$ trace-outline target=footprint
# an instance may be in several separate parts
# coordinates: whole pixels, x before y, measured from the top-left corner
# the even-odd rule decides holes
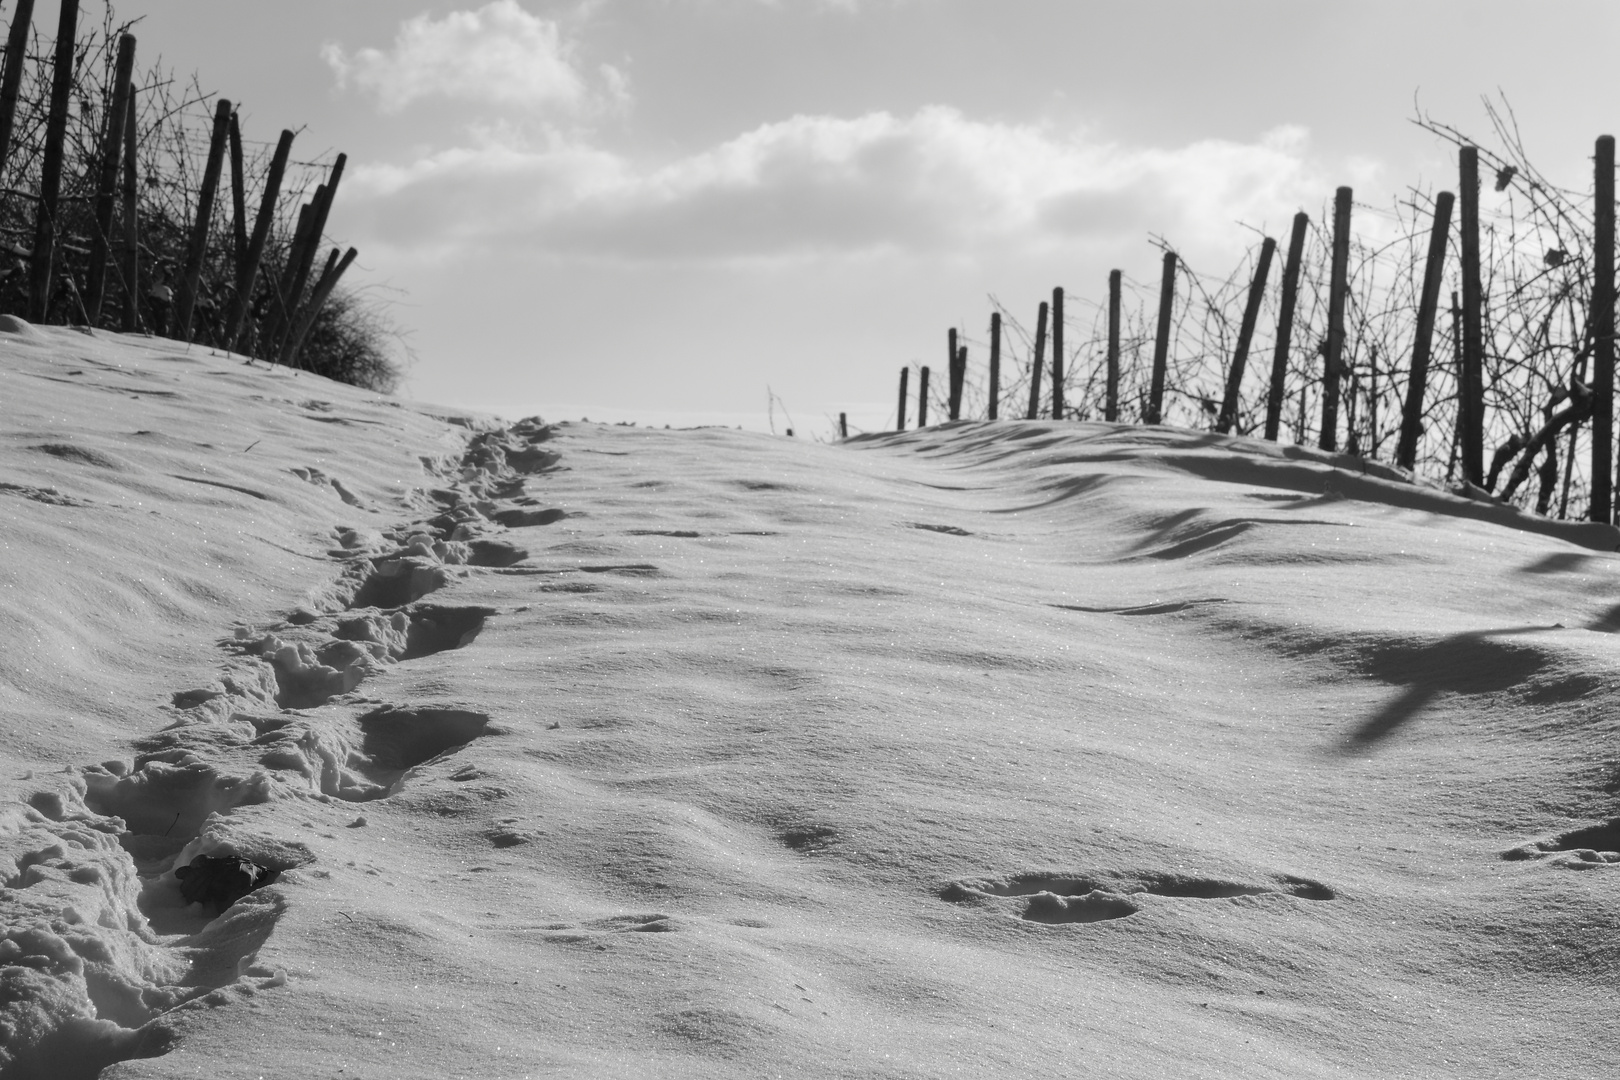
[[[824,850],[831,846],[839,837],[838,830],[831,826],[819,824],[807,824],[789,827],[777,833],[779,841],[792,850],[808,854]]]
[[[448,584],[450,579],[444,567],[419,557],[378,560],[364,577],[348,606],[352,608],[398,608],[412,603]]]
[[[543,509],[530,509],[514,508],[497,512],[491,515],[489,519],[509,528],[518,528],[551,525],[570,516],[567,512],[557,508]]]
[[[1144,894],[1201,900],[1277,894],[1318,901],[1335,900],[1334,890],[1318,882],[1290,875],[1278,876],[1271,884],[1261,885],[1169,873],[1144,872],[1131,874],[1073,875],[1026,874],[1004,879],[952,881],[940,890],[939,898],[956,904],[993,904],[997,898],[1022,901],[1014,907],[1020,918],[1041,923],[1096,922],[1128,917],[1141,909],[1130,897]]]
[[[363,733],[362,752],[376,769],[400,773],[457,750],[489,732],[489,716],[485,713],[462,709],[383,706],[360,717],[358,722]]]
[[[1610,865],[1620,864],[1620,816],[1604,822],[1564,832],[1550,839],[1530,842],[1505,851],[1501,856],[1504,860],[1515,861],[1552,858],[1553,865],[1574,869],[1590,869]]]
[[[479,539],[468,542],[470,552],[469,565],[480,567],[497,568],[509,567],[528,558],[529,551],[504,541]]]

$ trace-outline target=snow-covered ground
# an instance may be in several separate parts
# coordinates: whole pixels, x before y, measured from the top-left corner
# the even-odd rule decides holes
[[[6,324],[0,345],[0,1078],[317,1077],[1612,1077],[1620,1067],[1615,1021],[1620,967],[1619,533],[1605,526],[1546,524],[1352,460],[1201,433],[1092,424],[966,423],[827,446],[727,430],[671,431],[451,415],[165,342]],[[200,855],[244,857],[278,876],[224,910],[184,902],[176,872]]]

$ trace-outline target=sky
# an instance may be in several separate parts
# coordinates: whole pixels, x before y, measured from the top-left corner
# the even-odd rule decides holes
[[[1620,28],[1620,10],[1601,2],[1561,2],[1538,22],[1517,5],[1486,0],[1085,4],[1052,0],[645,0],[397,2],[390,0],[130,0],[117,13],[141,17],[140,48],[242,106],[246,137],[271,140],[282,127],[303,127],[298,151],[343,150],[351,161],[328,232],[361,250],[359,281],[386,291],[413,353],[405,395],[505,415],[730,424],[825,435],[841,410],[856,430],[892,426],[897,369],[916,361],[940,366],[948,326],[984,340],[992,296],[1027,319],[1054,285],[1069,291],[1071,320],[1105,294],[1108,270],[1152,281],[1162,235],[1205,270],[1236,266],[1258,229],[1281,238],[1297,209],[1317,214],[1339,184],[1351,184],[1361,205],[1384,206],[1410,186],[1454,186],[1454,153],[1410,122],[1417,108],[1472,133],[1489,133],[1481,96],[1506,95],[1533,161],[1553,179],[1584,190],[1593,138],[1617,128],[1609,49]]]

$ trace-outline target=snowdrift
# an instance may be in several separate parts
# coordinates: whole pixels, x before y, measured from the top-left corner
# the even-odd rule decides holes
[[[0,336],[0,786],[0,1077],[665,1077],[1039,1075],[1264,1077],[1603,1076],[1620,1066],[1612,1035],[1620,859],[1616,530],[1536,519],[1353,459],[1200,433],[1094,424],[964,423],[824,447],[727,430],[670,431],[459,416],[165,342],[14,325]],[[204,854],[251,861],[271,881],[227,906],[186,902],[178,872]]]

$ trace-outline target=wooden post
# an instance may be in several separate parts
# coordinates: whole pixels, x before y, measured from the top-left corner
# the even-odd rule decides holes
[[[1044,359],[1049,308],[1047,303],[1043,301],[1039,305],[1034,353],[1030,370],[1030,396],[1027,415],[1027,419],[1032,420],[1038,419],[1039,411],[1040,388]]]
[[[175,313],[169,336],[185,341],[190,341],[193,317],[212,220],[214,203],[222,170],[232,103],[221,98],[217,103],[209,151],[182,281],[175,303]]]
[[[240,277],[248,246],[246,213],[245,171],[239,112],[233,111],[229,119],[228,133],[232,188],[233,216],[233,267],[236,276]]]
[[[848,440],[848,435],[847,414],[844,412],[840,412],[839,417],[839,422],[840,438],[844,440]]]
[[[1460,175],[1463,324],[1463,353],[1460,386],[1462,401],[1459,411],[1460,453],[1464,478],[1481,487],[1484,482],[1483,422],[1483,390],[1482,289],[1480,263],[1478,212],[1479,184],[1477,147],[1462,147],[1459,155]]]
[[[1594,264],[1594,290],[1592,312],[1594,350],[1593,383],[1591,499],[1590,521],[1612,523],[1613,441],[1615,339],[1615,138],[1606,135],[1597,138],[1595,151]]]
[[[999,411],[1001,322],[1001,316],[998,311],[991,314],[990,329],[989,388],[988,420],[997,420]]]
[[[1064,411],[1063,387],[1064,383],[1064,290],[1060,287],[1053,289],[1051,322],[1052,326],[1052,416],[1054,420],[1062,420]]]
[[[920,372],[918,411],[918,426],[919,430],[927,426],[927,416],[930,368],[925,364]]]
[[[956,328],[951,328],[948,333],[948,419],[953,421],[960,418],[960,403],[964,374],[959,363],[958,335]]]
[[[1451,192],[1440,192],[1435,200],[1434,215],[1422,289],[1408,387],[1396,460],[1399,467],[1414,470],[1417,445],[1422,429],[1423,402],[1426,392],[1426,381],[1432,350],[1432,342],[1451,218],[1455,197]]]
[[[967,345],[958,345],[956,352],[956,419],[962,419],[962,384],[967,381]]]
[[[122,247],[120,264],[124,298],[121,327],[126,332],[132,333],[140,330],[139,235],[138,206],[139,195],[137,150],[138,145],[136,98],[132,92],[128,100],[123,136],[124,140],[122,176]]]
[[[120,38],[116,62],[113,97],[106,118],[101,148],[100,172],[95,205],[96,230],[92,238],[85,293],[86,316],[91,328],[99,325],[104,302],[107,264],[111,242],[116,197],[125,135],[124,130],[128,118],[136,40],[132,35],[126,34]]]
[[[1120,373],[1120,325],[1122,273],[1118,269],[1110,271],[1109,280],[1108,334],[1106,366],[1105,407],[1104,419],[1109,422],[1118,422],[1118,397]]]
[[[1229,374],[1224,401],[1218,418],[1217,431],[1222,434],[1229,434],[1236,421],[1241,383],[1271,264],[1277,244],[1273,238],[1265,236],[1253,278]]]
[[[1287,258],[1285,263],[1277,335],[1275,344],[1266,418],[1265,440],[1278,442],[1297,298],[1304,244],[1309,222],[1308,214],[1300,212],[1295,215]]]
[[[1324,374],[1321,429],[1318,447],[1327,451],[1336,451],[1340,386],[1339,379],[1344,368],[1345,310],[1348,293],[1348,263],[1352,189],[1346,186],[1337,188],[1335,203],[1327,340],[1324,358]]]
[[[278,280],[271,283],[273,306],[267,314],[259,336],[257,351],[268,358],[277,356],[275,343],[291,325],[293,310],[293,300],[290,294],[298,266],[303,260],[304,248],[312,244],[311,229],[315,214],[314,200],[300,205],[293,237],[286,254],[287,261]],[[317,188],[316,199],[321,197],[322,189]]]
[[[903,433],[906,429],[909,367],[902,367],[900,374],[897,413],[897,432]]]
[[[0,168],[8,159],[21,78],[26,64],[26,50],[32,19],[34,0],[18,0],[11,24],[6,48],[4,76],[0,78]]]
[[[51,95],[47,120],[30,276],[30,320],[39,323],[47,322],[54,288],[54,258],[57,235],[57,220],[67,118],[74,69],[78,0],[62,0],[56,44]]]
[[[1144,423],[1157,425],[1162,422],[1162,411],[1167,373],[1167,363],[1170,332],[1171,328],[1177,258],[1174,252],[1166,251],[1164,256],[1152,378],[1147,414],[1143,417]]]
[[[1446,480],[1448,484],[1452,481],[1455,471],[1464,422],[1462,417],[1463,401],[1461,386],[1463,355],[1462,332],[1461,328],[1463,316],[1457,291],[1451,290],[1451,333],[1453,348],[1453,364],[1456,371],[1459,389],[1458,394],[1458,415],[1449,454]]]
[[[357,249],[350,247],[339,261],[337,249],[333,249],[324,270],[314,289],[310,300],[300,318],[294,334],[290,335],[282,356],[282,364],[293,367],[304,341],[341,278],[357,257]]]
[[[313,267],[313,263],[323,239],[332,204],[346,165],[346,155],[341,153],[337,157],[326,184],[320,186],[313,201],[313,217],[307,245],[302,252],[302,258],[287,293],[288,322],[294,321]]]
[[[238,264],[236,287],[227,319],[223,344],[228,349],[237,349],[240,343],[253,291],[273,220],[294,136],[290,130],[283,130],[270,166],[252,235],[248,243],[244,260]]]

